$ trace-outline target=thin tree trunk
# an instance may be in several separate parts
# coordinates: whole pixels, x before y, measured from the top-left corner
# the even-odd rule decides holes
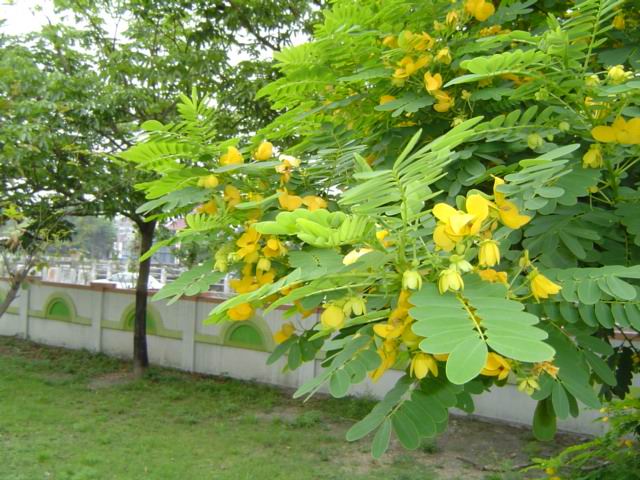
[[[6,296],[0,305],[0,318],[2,317],[16,297],[19,290],[21,284],[24,278],[22,275],[21,279],[12,278],[10,282],[10,288],[6,295]]]
[[[148,354],[146,338],[146,317],[148,285],[151,257],[139,263],[138,275],[136,287],[136,299],[134,329],[134,345],[133,352],[134,374],[137,376],[141,376],[148,366]],[[140,256],[144,255],[152,246],[156,221],[138,223],[141,238],[140,249]]]
[[[0,318],[3,316],[17,295],[22,284],[32,268],[36,258],[34,254],[29,254],[24,266],[16,271],[13,271],[9,263],[8,257],[3,255],[3,261],[10,278],[10,288],[5,298],[0,305]]]

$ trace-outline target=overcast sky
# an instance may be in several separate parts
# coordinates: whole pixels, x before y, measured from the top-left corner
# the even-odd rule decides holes
[[[13,5],[8,4],[7,0],[0,0],[0,18],[7,21],[2,29],[6,33],[14,35],[27,33],[32,31],[39,30],[43,25],[47,23],[47,17],[53,19],[55,16],[51,0],[13,0]]]

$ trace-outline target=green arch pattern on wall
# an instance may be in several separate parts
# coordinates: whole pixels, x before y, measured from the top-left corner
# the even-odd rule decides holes
[[[45,316],[48,318],[63,320],[72,321],[74,316],[71,308],[64,299],[60,298],[56,298],[51,302],[47,305]]]
[[[157,334],[158,330],[158,320],[155,313],[151,309],[147,308],[146,315],[146,327],[147,333],[153,334]],[[124,325],[125,329],[133,331],[135,319],[135,307],[129,307],[125,318]]]
[[[256,326],[250,323],[245,322],[233,325],[225,332],[224,343],[226,345],[251,348],[261,350],[266,350],[266,346],[264,340],[264,336]]]
[[[182,331],[165,328],[160,314],[153,306],[147,306],[147,334],[163,337],[177,339],[182,339]],[[135,303],[125,308],[121,316],[119,321],[112,321],[103,319],[101,323],[102,327],[110,329],[128,331],[133,331],[135,316]]]
[[[84,325],[91,325],[91,319],[77,315],[76,307],[72,298],[64,292],[54,292],[45,300],[42,311],[29,311],[29,315],[33,317],[50,320],[73,323]]]

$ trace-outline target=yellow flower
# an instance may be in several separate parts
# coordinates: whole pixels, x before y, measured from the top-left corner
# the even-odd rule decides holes
[[[582,164],[584,168],[600,168],[604,165],[603,158],[600,145],[596,144],[592,144],[589,149],[582,158],[583,161]]]
[[[407,325],[402,321],[395,321],[390,318],[388,323],[379,323],[374,325],[373,329],[375,333],[379,336],[384,339],[394,339],[398,338],[403,335]]]
[[[416,349],[420,342],[424,338],[417,335],[409,328],[405,328],[401,336],[402,343],[410,349]]]
[[[484,28],[480,30],[479,35],[482,37],[495,35],[499,33],[507,33],[511,30],[502,30],[502,27],[499,25],[495,25],[493,26]]]
[[[461,97],[464,99],[462,100],[468,101],[471,99],[472,95],[472,93],[466,90],[462,90]]]
[[[435,360],[431,355],[424,353],[420,352],[413,356],[410,364],[410,375],[418,379],[424,379],[430,371],[434,377],[438,377],[438,368],[437,364]]]
[[[397,344],[393,341],[385,341],[382,346],[376,351],[381,359],[381,363],[380,366],[370,373],[371,380],[375,382],[390,368],[395,364],[397,357]]]
[[[345,315],[342,309],[334,305],[328,305],[325,309],[321,315],[321,322],[324,328],[329,329],[335,330],[340,328],[344,325],[345,319]]]
[[[250,263],[257,262],[259,258],[258,251],[259,247],[258,242],[261,235],[253,227],[249,227],[239,238],[236,242],[236,245],[241,248],[236,253],[238,259],[244,259],[245,262]]]
[[[231,209],[236,205],[241,202],[241,194],[239,189],[231,185],[226,185],[224,189],[224,199],[227,203]]]
[[[536,300],[545,299],[552,295],[557,294],[561,290],[561,286],[553,282],[535,269],[529,276],[531,290]]]
[[[455,10],[451,10],[453,11],[448,12],[446,16],[446,20],[445,21],[447,25],[455,26],[459,21],[459,15],[457,11]]]
[[[397,48],[398,46],[397,38],[393,35],[389,35],[384,38],[382,42],[383,45],[389,48]]]
[[[261,286],[272,283],[275,279],[275,273],[276,273],[274,269],[270,269],[269,271],[264,272],[261,270],[257,270],[256,273],[256,279],[259,285]]]
[[[623,14],[619,13],[614,18],[612,22],[612,26],[616,29],[620,30],[624,30],[625,26],[625,19]]]
[[[287,249],[281,241],[276,237],[270,237],[267,241],[265,246],[262,250],[263,254],[267,257],[278,257],[283,256],[287,253]]]
[[[484,269],[477,272],[481,279],[490,283],[495,283],[499,282],[500,283],[507,284],[507,272],[499,272],[493,269]]]
[[[618,117],[611,126],[600,126],[594,127],[591,131],[593,138],[602,143],[615,143],[633,145],[640,144],[640,117],[634,118],[627,122],[623,117]]]
[[[489,352],[484,368],[480,371],[482,375],[491,376],[496,376],[499,380],[503,380],[507,378],[511,369],[510,363],[505,358],[498,354],[493,352]]]
[[[213,188],[217,187],[219,183],[218,179],[214,174],[205,176],[199,178],[197,185],[204,188]]]
[[[380,230],[376,232],[376,237],[379,242],[386,248],[392,245],[393,243],[392,241],[388,240],[385,238],[389,235],[389,231],[385,229],[386,230]]]
[[[450,51],[448,47],[444,47],[446,48],[441,49],[436,53],[435,60],[438,62],[448,65],[452,62],[452,57]]]
[[[460,274],[456,269],[452,268],[448,268],[440,273],[438,285],[439,290],[442,295],[449,290],[454,291],[461,291],[464,287],[464,283],[462,278]]]
[[[492,267],[500,262],[500,252],[498,247],[498,243],[494,240],[485,240],[480,243],[479,253],[478,257],[480,266]]]
[[[413,48],[418,51],[423,51],[432,48],[435,43],[435,41],[428,33],[424,32],[420,34],[413,34],[411,41]]]
[[[239,305],[228,310],[228,314],[229,318],[235,321],[243,321],[249,319],[253,314],[253,309],[249,303],[243,303]]]
[[[622,83],[629,79],[633,78],[633,71],[626,72],[623,65],[615,65],[617,66],[610,67],[607,72],[607,77],[613,85]]]
[[[597,86],[600,84],[600,80],[597,74],[590,74],[585,80],[585,85],[589,87],[592,87]]]
[[[281,344],[291,337],[295,331],[293,324],[288,322],[282,326],[280,330],[276,332],[273,336],[274,340],[277,344]]]
[[[344,256],[342,264],[346,265],[350,265],[356,262],[362,256],[373,251],[373,249],[369,248],[357,248],[352,250]]]
[[[535,375],[539,376],[543,372],[545,372],[553,378],[556,379],[560,368],[556,366],[552,363],[548,361],[536,363],[532,370]]]
[[[483,0],[468,0],[465,4],[465,10],[479,21],[481,22],[485,21],[495,13],[495,8],[493,4],[489,1]]]
[[[295,210],[301,207],[303,203],[303,199],[300,197],[295,195],[291,195],[285,190],[281,191],[278,201],[279,200],[280,207],[286,210],[291,211]]]
[[[231,146],[227,148],[227,153],[222,155],[219,160],[221,165],[225,165],[240,164],[244,162],[242,155],[237,148]]]
[[[229,283],[236,293],[247,293],[256,290],[260,285],[255,282],[255,277],[249,275],[245,275],[240,279],[232,279]]]
[[[441,90],[438,90],[432,93],[436,99],[437,103],[433,107],[437,112],[442,113],[446,112],[453,106],[455,101],[453,97],[452,97],[447,93]]]
[[[433,76],[430,71],[424,74],[424,82],[426,90],[431,94],[440,89],[442,86],[443,81],[440,73],[437,73]]]
[[[505,195],[497,190],[498,186],[505,184],[504,180],[498,177],[494,177],[494,185],[493,189],[494,193],[494,198],[498,211],[499,217],[503,224],[512,229],[516,229],[520,228],[526,224],[531,220],[530,216],[520,214],[516,205],[512,202],[506,199]]]
[[[518,390],[524,392],[529,395],[533,395],[534,391],[540,388],[538,381],[534,377],[529,377],[521,380],[518,385]]]
[[[402,288],[409,290],[420,290],[422,286],[422,277],[417,271],[413,270],[407,270],[403,273],[402,282]]]
[[[269,142],[265,141],[260,144],[258,148],[254,154],[254,158],[259,161],[267,160],[271,158],[273,153],[273,145]]]
[[[396,100],[396,97],[392,95],[384,95],[380,97],[379,101],[379,105],[383,105],[392,101]]]
[[[306,196],[302,198],[303,204],[308,207],[308,210],[313,211],[320,209],[327,209],[327,202],[320,197],[316,196],[309,195],[311,196]]]
[[[267,258],[263,257],[258,260],[258,261],[256,265],[256,271],[261,271],[265,272],[270,270],[271,268],[271,261]]]
[[[407,78],[428,64],[431,58],[427,55],[421,55],[415,62],[411,56],[406,56],[398,63],[399,67],[394,73],[393,78],[403,80]]]
[[[216,203],[214,199],[213,199],[201,205],[196,209],[198,213],[205,213],[211,215],[215,215],[218,209],[217,203]]]
[[[476,194],[472,194],[467,198],[466,203],[467,213],[459,211],[445,203],[439,203],[434,206],[433,211],[434,216],[440,221],[433,233],[433,238],[435,243],[438,248],[446,251],[451,251],[459,241],[468,235],[474,235],[478,234],[484,221],[489,216],[489,210],[490,202],[480,195]]]

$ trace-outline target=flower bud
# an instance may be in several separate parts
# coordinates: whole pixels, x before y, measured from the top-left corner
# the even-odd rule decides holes
[[[213,175],[204,176],[199,178],[197,185],[200,187],[207,188],[213,188],[217,187],[219,183],[218,179],[215,175],[211,174]]]
[[[538,134],[534,133],[535,134],[530,134],[527,138],[527,143],[530,149],[535,150],[543,146],[544,145],[544,141],[542,137]]]
[[[464,287],[464,283],[462,278],[459,272],[453,268],[449,268],[441,272],[438,284],[439,291],[442,294],[449,290],[454,291],[461,291]]]
[[[481,242],[478,257],[480,266],[492,267],[496,265],[500,262],[500,252],[498,247],[498,243],[494,240],[486,240]]]
[[[607,73],[607,77],[612,84],[620,84],[633,77],[633,72],[626,72],[623,65],[617,65],[609,68]]]
[[[343,311],[340,307],[333,305],[328,305],[325,309],[321,315],[321,322],[325,329],[337,329],[341,328],[344,324],[345,319],[345,315]]]
[[[270,270],[271,268],[271,262],[268,258],[264,257],[261,257],[258,261],[256,267],[257,270],[263,271],[265,272]]]
[[[408,270],[403,273],[402,284],[403,289],[415,290],[419,290],[422,286],[422,278],[418,272],[414,270]]]
[[[570,125],[569,123],[565,121],[561,121],[558,126],[558,128],[561,132],[565,132],[569,131],[570,127]]]

